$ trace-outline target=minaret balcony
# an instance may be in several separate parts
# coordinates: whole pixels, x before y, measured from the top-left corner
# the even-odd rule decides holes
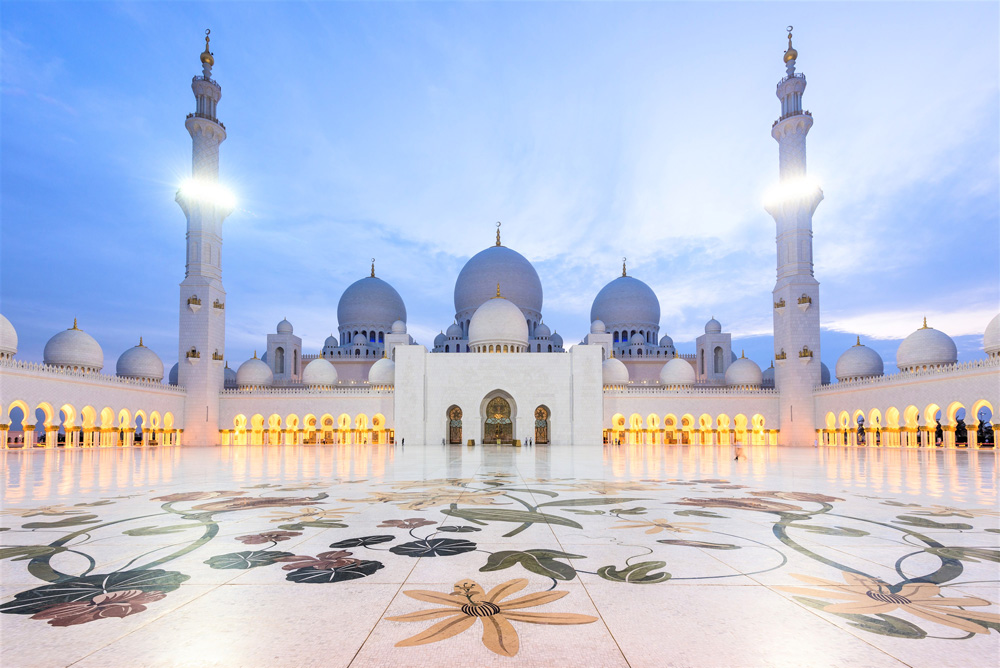
[[[190,113],[186,116],[186,119],[195,118],[200,118],[208,120],[216,123],[224,129],[225,129],[225,125],[220,121],[216,118],[207,114],[196,112]]]
[[[793,111],[787,114],[783,115],[772,124],[772,128],[782,121],[795,116],[803,115],[808,116],[812,116],[811,112],[807,110],[801,110],[799,111]]]

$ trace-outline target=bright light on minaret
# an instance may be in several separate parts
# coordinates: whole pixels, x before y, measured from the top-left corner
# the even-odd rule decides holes
[[[179,195],[190,201],[198,201],[212,204],[222,209],[231,210],[236,207],[236,198],[232,192],[220,184],[199,179],[191,178],[182,182],[178,191]]]
[[[819,182],[815,178],[808,176],[801,176],[782,181],[766,190],[763,197],[763,206],[769,210],[784,203],[815,195],[817,191],[822,192]]]

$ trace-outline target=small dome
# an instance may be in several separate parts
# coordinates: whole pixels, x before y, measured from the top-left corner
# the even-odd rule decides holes
[[[721,325],[713,316],[705,325],[704,330],[706,334],[716,334],[721,333],[722,330]]]
[[[534,338],[538,339],[547,338],[551,337],[551,331],[549,327],[543,323],[539,323],[535,330]]]
[[[552,345],[555,347],[562,347],[564,342],[562,337],[556,332],[552,334],[551,339]]]
[[[694,367],[687,361],[679,357],[675,357],[667,362],[662,368],[659,377],[661,385],[668,386],[689,386],[694,384],[696,377]]]
[[[762,371],[762,385],[769,386],[773,386],[775,382],[775,370],[772,362],[770,367]]]
[[[355,326],[391,328],[392,323],[406,320],[406,311],[404,303],[397,291],[388,283],[374,276],[369,276],[355,282],[345,290],[338,303],[338,321],[341,329]]]
[[[528,339],[528,329],[523,313],[513,302],[502,297],[495,297],[481,305],[474,314],[469,325],[469,344],[473,349],[479,346],[497,344],[519,347],[518,353],[526,348]]]
[[[762,383],[762,372],[759,366],[751,360],[745,357],[741,357],[732,363],[726,371],[725,376],[725,381],[728,386],[739,387],[759,387]]]
[[[363,334],[359,333],[353,337],[352,344],[355,345],[367,345],[368,340]]]
[[[911,334],[902,342],[897,350],[896,361],[897,367],[903,371],[908,371],[953,364],[957,361],[957,349],[953,340],[943,332],[927,326],[925,318],[923,326]]]
[[[463,338],[463,332],[461,326],[456,323],[453,323],[447,328],[446,333],[446,337],[450,339],[459,339]]]
[[[674,344],[672,339],[669,335],[665,335],[660,339],[659,346],[665,348],[672,348]]]
[[[884,365],[881,356],[874,350],[860,343],[859,336],[856,345],[846,350],[840,357],[835,366],[837,381],[845,381],[868,377],[881,376],[884,372]]]
[[[18,337],[15,329],[8,319],[0,313],[0,356],[13,355],[17,352]]]
[[[168,375],[168,384],[174,386],[178,385],[179,364],[175,363],[171,368]]]
[[[403,334],[407,333],[406,324],[403,320],[397,320],[392,323],[391,330],[392,334]]]
[[[592,320],[590,332],[592,334],[602,334],[606,332],[606,326],[603,321],[598,319],[598,320]]]
[[[293,325],[286,319],[284,319],[278,323],[276,330],[278,334],[293,334]]]
[[[100,371],[103,367],[103,351],[95,339],[78,328],[74,319],[74,327],[56,334],[46,343],[43,354],[43,360],[46,365],[91,371]]]
[[[496,284],[500,283],[505,297],[519,308],[541,314],[543,299],[542,286],[537,273],[529,261],[519,253],[504,246],[497,245],[489,247],[475,255],[465,264],[456,281],[454,292],[454,303],[456,314],[475,309],[488,302],[495,296]]]
[[[331,335],[326,338],[324,342],[324,349],[330,349],[339,347],[339,339],[331,334]]]
[[[393,361],[387,358],[382,358],[375,362],[369,370],[368,378],[369,384],[377,386],[394,386],[395,365]]]
[[[604,287],[595,298],[591,311],[591,320],[601,320],[613,328],[624,325],[641,325],[649,327],[658,327],[660,318],[660,307],[658,299],[650,287],[642,281],[630,276],[619,276]]]
[[[624,386],[628,384],[629,378],[629,373],[627,367],[618,359],[612,357],[605,360],[602,365],[603,386]]]
[[[831,380],[831,376],[830,371],[826,364],[821,362],[821,384],[826,385],[830,384]]]
[[[991,357],[1000,354],[1000,314],[997,314],[990,322],[987,326],[984,335],[983,341],[986,354]],[[16,346],[16,335],[15,337],[15,348]]]
[[[237,384],[241,389],[263,387],[269,387],[273,381],[273,374],[269,366],[263,361],[255,356],[241,364],[237,372]]]
[[[439,347],[444,345],[447,339],[446,335],[442,332],[435,336],[434,343],[434,347]]]
[[[144,346],[140,337],[139,345],[127,350],[118,358],[116,366],[116,375],[120,377],[145,379],[156,381],[162,381],[164,368],[161,360],[152,350]]]
[[[337,384],[338,378],[338,374],[333,364],[322,358],[318,358],[309,362],[303,370],[302,377],[302,383],[308,387],[331,387]]]
[[[640,333],[635,333],[630,337],[629,343],[633,345],[644,345],[646,342],[644,336]]]
[[[233,369],[229,367],[227,362],[224,368],[224,388],[233,388],[237,386],[237,372]],[[177,368],[176,364],[171,371],[172,372]]]

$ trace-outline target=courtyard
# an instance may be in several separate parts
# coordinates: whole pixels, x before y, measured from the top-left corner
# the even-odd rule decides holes
[[[3,475],[0,606],[3,666],[783,666],[994,666],[1000,651],[1000,520],[995,452],[946,449],[748,447],[737,462],[729,446],[442,446],[344,445],[52,449],[0,451]]]

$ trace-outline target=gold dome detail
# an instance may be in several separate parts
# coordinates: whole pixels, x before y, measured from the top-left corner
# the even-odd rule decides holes
[[[793,26],[787,26],[788,34],[788,48],[784,54],[783,60],[786,64],[791,61],[797,59],[797,51],[793,48],[792,43],[792,32]]]
[[[213,54],[209,51],[210,33],[210,29],[206,29],[205,43],[205,51],[201,53],[200,60],[203,64],[207,64],[209,66],[214,66],[214,59]]]

